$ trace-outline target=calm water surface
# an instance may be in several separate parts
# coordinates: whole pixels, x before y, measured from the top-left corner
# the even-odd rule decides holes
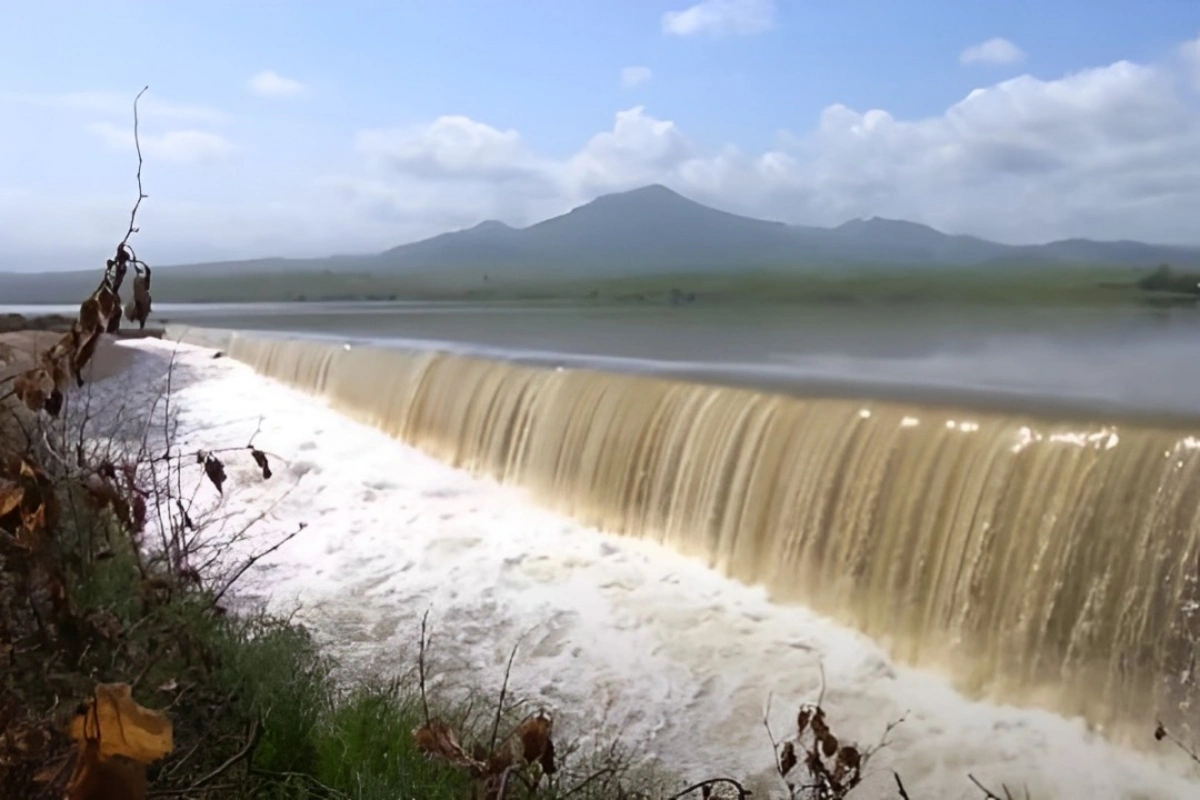
[[[279,304],[158,305],[154,317],[174,323],[273,332],[389,346],[436,348],[543,364],[648,372],[806,392],[845,392],[1031,408],[1063,407],[1100,412],[1122,411],[1200,419],[1200,314],[1190,309],[863,309],[712,309],[699,306],[630,308],[450,303],[283,303]],[[46,312],[50,307],[0,307],[0,311]]]

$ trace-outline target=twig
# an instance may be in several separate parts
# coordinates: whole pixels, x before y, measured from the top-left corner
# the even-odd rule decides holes
[[[773,760],[775,764],[777,773],[783,778],[785,777],[780,758],[780,750],[779,745],[772,732],[769,721],[769,717],[772,700],[772,694],[769,692],[767,697],[762,720],[770,742],[772,746]]]
[[[1006,800],[997,795],[985,786],[971,774],[968,775],[969,780],[979,789],[983,792],[988,800]],[[1006,791],[1007,800],[1011,800],[1011,795]]]
[[[893,773],[900,797],[904,800],[911,800],[902,781],[901,777],[897,771],[893,770]]]
[[[228,770],[234,765],[248,756],[257,744],[261,736],[261,725],[258,719],[254,719],[251,724],[247,740],[241,749],[212,771],[193,782],[186,792],[190,792],[200,788],[214,780]]]
[[[428,608],[422,618],[421,627],[418,658],[419,684],[425,725],[428,726],[430,722],[430,714],[427,700],[425,662],[426,649],[428,644],[427,631],[427,621],[429,613]]]
[[[1175,735],[1160,721],[1156,724],[1155,735],[1156,741],[1165,738],[1188,756],[1195,763],[1200,764],[1200,754],[1193,748],[1187,745]]]
[[[506,668],[499,698],[494,717],[492,735],[489,749],[489,753],[495,753],[500,722],[509,682],[511,670],[519,645],[519,639],[518,643],[513,646]]]
[[[305,529],[306,525],[302,522],[299,528],[268,548],[255,554],[249,558],[228,578],[223,586],[210,601],[208,605],[209,609],[217,605],[230,588],[239,580],[241,576],[263,558],[276,551],[294,538]]]
[[[680,800],[692,792],[699,790],[710,789],[715,786],[723,783],[733,786],[738,793],[738,800],[745,800],[751,796],[752,792],[747,789],[739,782],[731,778],[714,778],[697,783],[668,798],[668,800]]]
[[[138,103],[143,94],[150,88],[147,84],[136,96],[133,105],[135,146],[138,158],[138,166],[136,175],[138,188],[138,197],[132,209],[128,229],[118,248],[119,251],[126,245],[133,233],[138,232],[136,225],[136,215],[143,199],[148,198],[143,189],[142,177],[143,157],[140,145]]]
[[[275,772],[267,770],[253,769],[251,773],[264,778],[287,781],[293,779],[297,779],[307,783],[311,787],[325,793],[329,797],[337,798],[341,800],[351,800],[349,795],[323,783],[315,777],[306,773],[290,771]]]

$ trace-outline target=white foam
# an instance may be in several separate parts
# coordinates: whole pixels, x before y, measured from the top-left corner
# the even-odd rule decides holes
[[[799,702],[816,699],[822,661],[827,678],[825,703],[836,733],[867,745],[877,741],[888,722],[907,714],[857,797],[895,797],[890,768],[899,769],[913,798],[976,797],[967,772],[994,786],[1027,787],[1035,798],[1179,798],[1200,796],[1200,782],[1186,780],[1178,763],[1113,747],[1075,721],[1048,713],[967,701],[935,675],[894,666],[878,645],[803,608],[771,604],[760,591],[725,580],[699,564],[652,544],[607,535],[538,508],[516,490],[454,470],[331,410],[314,398],[261,378],[244,365],[198,348],[177,346],[171,400],[184,448],[242,446],[257,428],[256,444],[282,457],[273,480],[262,483],[249,459],[229,458],[230,490],[219,503],[224,525],[233,528],[266,511],[254,534],[259,546],[305,521],[307,529],[248,575],[243,592],[256,593],[276,611],[293,610],[348,667],[376,673],[409,669],[421,615],[429,608],[442,681],[499,686],[510,648],[522,641],[512,676],[515,691],[557,713],[560,736],[602,735],[605,724],[685,778],[723,773],[750,778],[763,792],[778,787],[762,716],[768,694],[773,695],[772,726],[778,733],[788,730]],[[129,377],[94,385],[95,407],[114,402],[119,391],[135,404],[160,386],[174,344],[149,340],[124,344],[141,352]],[[201,502],[217,503],[216,492],[204,486]]]

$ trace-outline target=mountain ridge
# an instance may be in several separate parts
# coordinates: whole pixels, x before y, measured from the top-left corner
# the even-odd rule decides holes
[[[970,235],[945,233],[922,223],[876,216],[849,220],[833,227],[795,225],[736,214],[696,202],[659,183],[604,195],[564,213],[520,228],[493,219],[375,253],[294,259],[273,257],[161,266],[162,272],[193,280],[313,273],[373,275],[471,286],[498,279],[530,283],[550,279],[599,279],[687,273],[715,275],[744,271],[803,272],[899,268],[978,268],[1079,266],[1100,267],[1154,267],[1163,263],[1182,269],[1200,269],[1200,247],[1160,245],[1128,240],[1103,241],[1073,237],[1035,245],[1009,245]],[[33,274],[0,272],[0,297],[44,297],[60,293],[36,286],[49,282],[76,290],[93,280],[92,270]]]

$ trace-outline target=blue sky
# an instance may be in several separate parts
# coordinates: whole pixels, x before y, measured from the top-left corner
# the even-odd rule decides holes
[[[383,3],[253,2],[6,2],[7,46],[0,53],[0,106],[13,121],[0,136],[0,215],[16,223],[0,230],[10,269],[67,266],[116,234],[133,188],[129,101],[144,83],[151,87],[142,105],[147,191],[142,241],[159,249],[160,261],[373,250],[494,217],[522,225],[611,191],[659,181],[721,208],[792,222],[834,224],[856,216],[894,216],[1008,241],[1040,241],[1074,235],[1200,242],[1200,69],[1200,3],[1058,0],[993,2],[736,0],[439,0]]]

